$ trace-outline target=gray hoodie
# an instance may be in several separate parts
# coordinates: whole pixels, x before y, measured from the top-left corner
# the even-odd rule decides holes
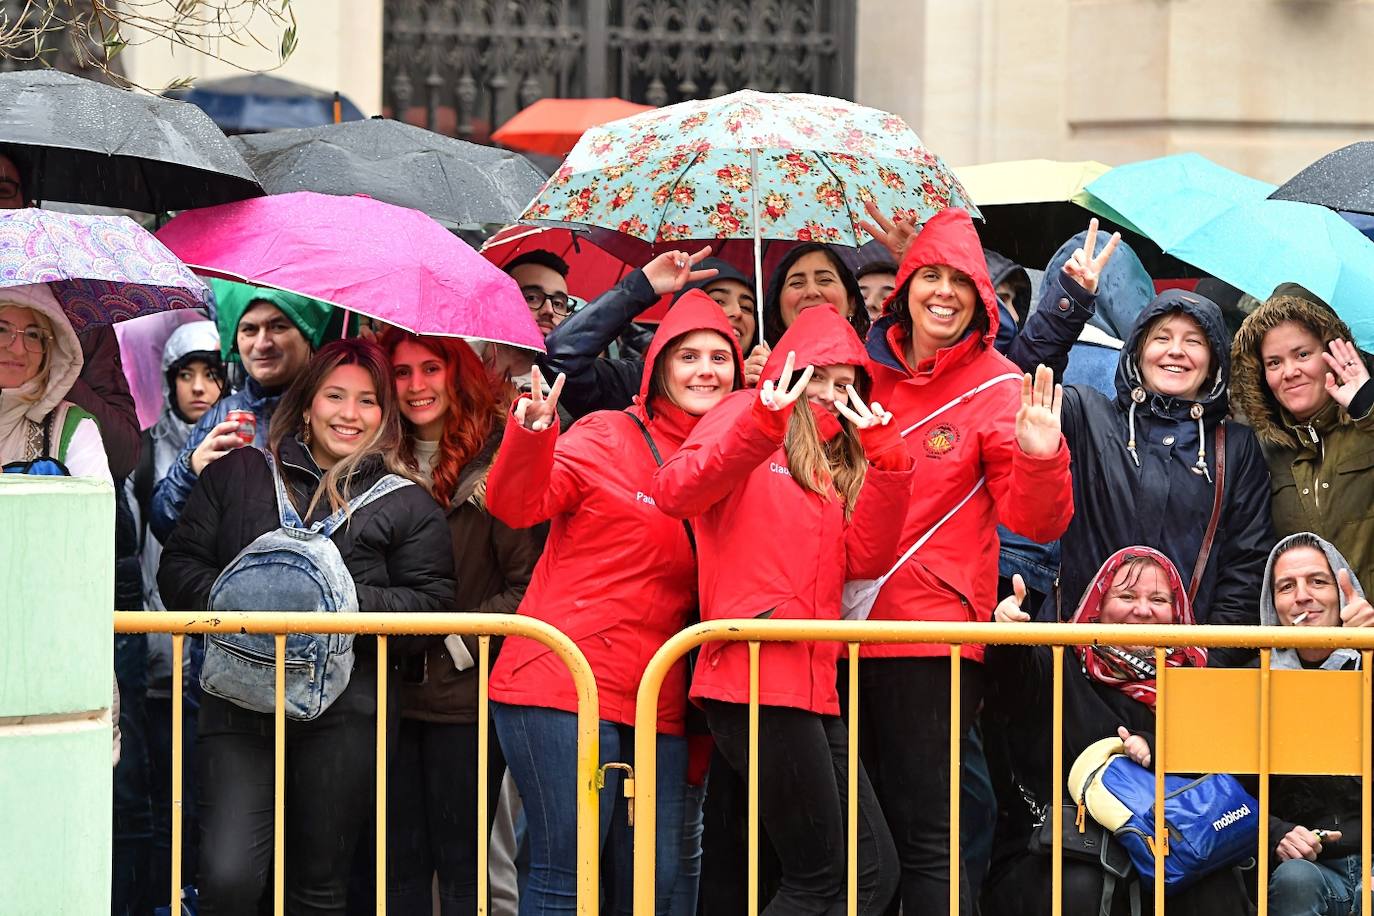
[[[1364,592],[1355,572],[1346,559],[1331,543],[1309,532],[1300,532],[1281,539],[1270,552],[1262,581],[1260,616],[1261,626],[1280,626],[1272,589],[1274,566],[1277,558],[1296,539],[1313,539],[1319,544],[1326,557],[1334,575],[1342,569],[1347,570],[1356,594],[1363,598]],[[1320,667],[1329,670],[1358,669],[1360,665],[1360,653],[1352,649],[1335,649]],[[1271,668],[1297,669],[1303,667],[1296,651],[1292,649],[1274,649],[1271,655]],[[1344,608],[1344,597],[1338,588],[1338,600]]]

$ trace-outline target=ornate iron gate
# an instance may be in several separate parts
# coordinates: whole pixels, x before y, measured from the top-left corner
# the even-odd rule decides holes
[[[772,91],[804,91],[849,98],[853,89],[854,0],[385,0],[384,105],[392,115],[450,134],[480,140],[521,108],[544,96],[591,97],[613,95],[654,105],[716,95],[746,87]]]

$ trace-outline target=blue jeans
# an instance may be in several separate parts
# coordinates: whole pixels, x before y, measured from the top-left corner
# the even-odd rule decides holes
[[[1314,863],[1303,858],[1283,861],[1271,874],[1269,889],[1269,913],[1273,916],[1344,916],[1352,912],[1359,913],[1360,854],[1345,857],[1324,859]]]
[[[702,865],[702,843],[704,832],[704,802],[708,784],[704,780],[700,786],[686,785],[684,795],[683,836],[680,852],[680,865],[673,893],[670,916],[696,916],[698,908],[698,894]]]
[[[492,702],[493,721],[509,768],[523,801],[530,858],[529,878],[520,896],[520,916],[544,916],[576,912],[577,716],[565,711]],[[660,735],[657,740],[658,752],[655,911],[658,916],[667,916],[679,865],[687,755],[685,737]],[[599,834],[603,866],[614,877],[603,882],[604,912],[627,915],[631,912],[633,884],[633,837],[622,787],[623,771],[609,770],[599,798]],[[634,729],[603,720],[599,732],[599,764],[618,760],[634,764]]]

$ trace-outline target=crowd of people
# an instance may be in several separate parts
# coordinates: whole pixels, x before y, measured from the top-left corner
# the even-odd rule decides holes
[[[343,604],[366,610],[520,613],[552,624],[579,646],[597,679],[600,762],[634,762],[635,702],[645,666],[668,638],[700,618],[836,619],[1193,625],[1370,626],[1374,616],[1361,585],[1374,575],[1374,397],[1369,358],[1331,307],[1302,287],[1283,287],[1245,313],[1191,288],[1158,292],[1129,246],[1091,224],[1056,254],[1035,293],[1027,269],[983,248],[968,213],[951,207],[917,228],[871,211],[870,231],[892,257],[855,271],[827,244],[796,245],[768,276],[758,322],[754,276],[702,250],[663,253],[581,308],[567,290],[568,264],[551,251],[530,251],[506,265],[547,342],[545,355],[353,324],[325,303],[277,289],[215,279],[216,318],[178,327],[163,351],[165,409],[142,438],[108,327],[78,336],[46,285],[0,289],[0,458],[7,473],[42,465],[115,483],[119,508],[116,607],[279,609],[244,560],[289,519],[333,545],[317,562]],[[1047,648],[965,645],[961,651],[962,772],[950,772],[950,662],[944,645],[875,643],[860,650],[860,769],[851,773],[839,644],[767,642],[760,648],[758,756],[766,914],[844,913],[849,784],[858,781],[858,912],[948,913],[951,779],[964,795],[958,913],[1048,914],[1051,863],[1034,842],[1051,804],[1051,655]],[[299,914],[362,912],[372,907],[376,719],[388,724],[387,900],[392,914],[477,912],[478,643],[471,637],[393,638],[385,671],[371,639],[346,640],[294,664],[323,672],[314,711],[286,725],[286,911]],[[168,902],[172,677],[185,679],[183,873],[205,916],[258,913],[273,884],[273,715],[247,698],[260,658],[232,639],[192,639],[183,671],[174,671],[169,636],[116,639],[123,745],[115,773],[115,912],[144,914]],[[744,910],[743,782],[750,768],[748,646],[716,641],[669,673],[658,702],[655,912],[667,916]],[[558,655],[531,638],[507,638],[490,671],[491,912],[533,916],[576,911],[577,692]],[[1358,897],[1360,784],[1350,778],[1282,776],[1272,790],[1270,912],[1346,914]],[[1151,766],[1156,672],[1152,647],[1078,646],[1064,653],[1064,760],[1113,735],[1140,766]],[[620,770],[608,769],[599,807],[603,912],[631,912],[632,836]],[[1151,905],[1149,884],[1113,894],[1100,867],[1065,864],[1065,913],[1126,914]],[[1227,866],[1169,898],[1170,912],[1247,913],[1255,875]],[[1276,651],[1273,666],[1350,671],[1361,658],[1348,650]],[[1169,666],[1255,665],[1253,651],[1180,647],[1167,653]],[[633,322],[663,295],[673,303],[655,330]],[[389,708],[377,709],[377,682],[385,677]]]

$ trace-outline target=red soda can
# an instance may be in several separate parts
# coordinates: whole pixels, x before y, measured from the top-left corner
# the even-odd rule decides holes
[[[244,445],[251,445],[254,441],[256,429],[256,418],[253,412],[249,410],[236,409],[228,412],[225,421],[237,423],[236,434]]]

